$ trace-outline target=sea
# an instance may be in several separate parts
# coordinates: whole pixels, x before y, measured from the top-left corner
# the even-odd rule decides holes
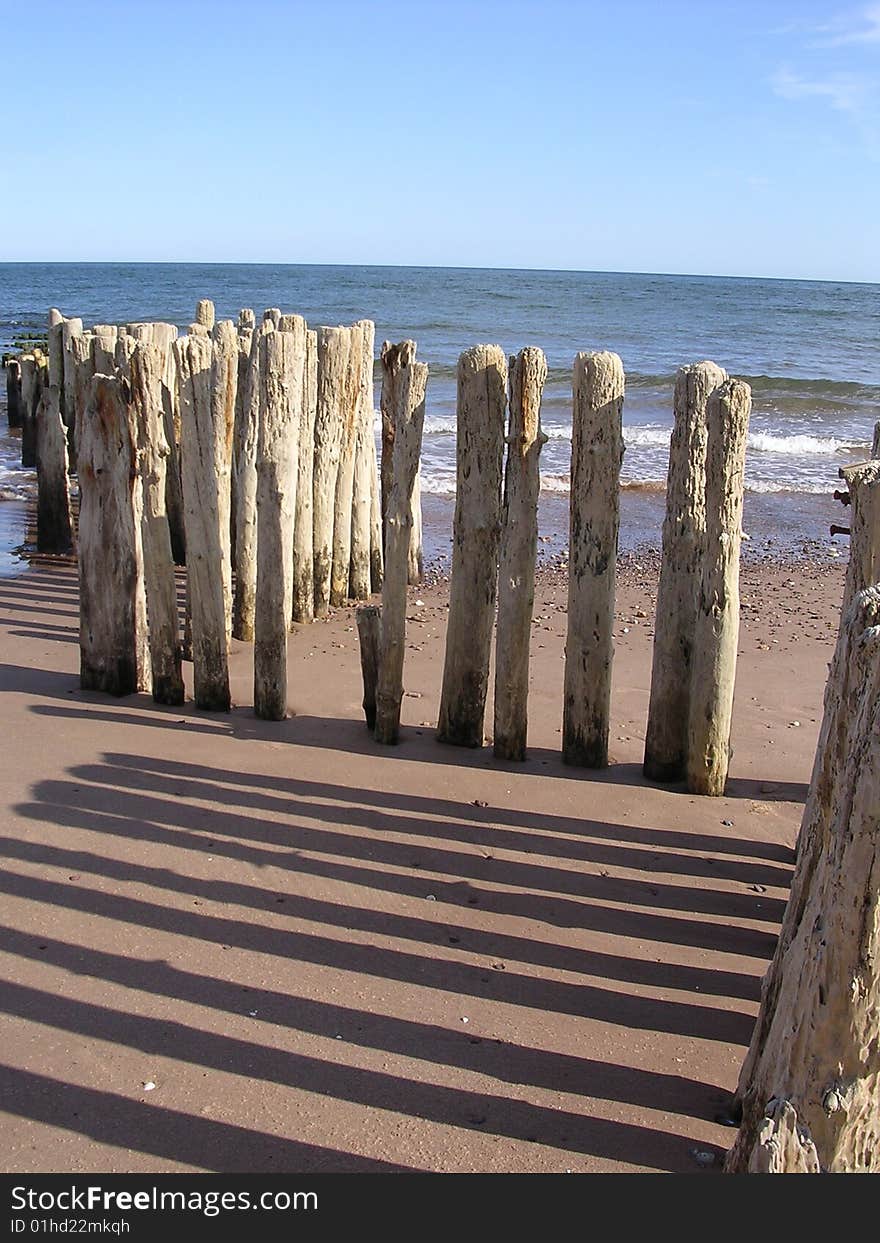
[[[833,499],[839,468],[866,457],[880,412],[880,284],[593,272],[401,267],[220,264],[0,264],[0,353],[22,334],[44,331],[50,305],[89,324],[157,320],[175,322],[184,332],[201,297],[213,299],[218,318],[236,318],[240,307],[276,307],[304,315],[312,326],[374,319],[377,342],[413,338],[429,373],[421,471],[427,555],[442,562],[449,546],[455,485],[455,377],[457,356],[475,342],[499,343],[509,355],[530,344],[543,348],[550,366],[541,415],[548,440],[541,457],[541,548],[545,555],[560,555],[567,541],[572,361],[579,350],[610,349],[621,355],[626,374],[621,510],[621,548],[658,547],[662,521],[675,373],[681,365],[709,358],[752,386],[753,404],[747,452],[744,530],[753,554],[839,556],[846,542],[828,532],[832,523],[846,524],[846,511]],[[34,473],[20,470],[18,434],[8,432],[0,393],[0,541],[7,552],[26,540],[22,515],[35,490]]]

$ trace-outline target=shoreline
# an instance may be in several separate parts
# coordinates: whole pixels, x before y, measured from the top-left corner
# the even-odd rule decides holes
[[[848,540],[827,534],[831,522],[846,526],[848,512],[829,494],[745,494],[744,537],[741,552],[742,566],[768,564],[825,566],[847,561]],[[659,557],[666,490],[622,489],[621,494],[621,522],[618,555],[619,567],[629,559]],[[0,578],[22,574],[35,553],[35,500],[12,499],[0,501]],[[423,492],[423,540],[426,571],[432,578],[445,577],[449,573],[454,497]],[[543,491],[539,501],[538,565],[556,568],[567,560],[569,494]]]

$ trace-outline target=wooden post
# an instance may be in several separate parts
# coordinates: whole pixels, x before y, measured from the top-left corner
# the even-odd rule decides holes
[[[50,320],[47,331],[48,384],[58,389],[59,399],[59,409],[62,419],[64,418],[63,367],[63,319],[52,320],[53,311],[49,311]]]
[[[143,498],[141,522],[146,600],[149,619],[149,638],[152,673],[152,695],[156,703],[178,705],[184,701],[175,574],[166,506],[166,469],[170,452],[165,433],[162,389],[165,375],[165,359],[161,346],[139,341],[131,357],[133,423]]]
[[[839,475],[845,482],[851,498],[850,553],[844,590],[841,618],[845,617],[855,596],[867,587],[880,582],[880,462],[873,459],[871,461],[839,469]]]
[[[418,471],[425,411],[425,396],[428,372],[427,364],[412,361],[400,372],[395,390],[398,405],[394,412],[393,482],[386,512],[385,566],[382,601],[382,630],[376,708],[375,737],[379,743],[395,744],[399,737],[404,665],[408,567],[412,518],[412,490]]]
[[[239,333],[248,332],[253,332],[256,326],[255,311],[250,308],[242,308],[239,313],[238,322],[238,329]]]
[[[62,313],[58,308],[53,307],[49,309],[47,317],[47,324],[50,329],[54,326],[63,322],[64,317]]]
[[[546,437],[540,427],[541,398],[547,374],[547,362],[542,350],[530,346],[510,360],[510,411],[499,567],[498,612],[495,659],[494,754],[497,759],[521,761],[526,759],[530,635],[534,600],[534,585],[538,530],[537,510],[540,487],[539,456]]]
[[[496,596],[501,515],[501,486],[505,432],[507,366],[503,350],[498,345],[478,345],[464,352],[459,359],[457,382],[457,485],[448,624],[437,739],[455,745],[478,747],[483,743],[483,727]]]
[[[314,450],[317,389],[317,332],[307,330],[299,443],[298,480],[297,484],[293,560],[293,586],[292,621],[299,623],[308,623],[314,619],[313,490]]]
[[[38,489],[37,516],[37,551],[48,553],[69,553],[73,547],[73,529],[68,478],[68,459],[66,434],[60,411],[60,390],[54,383],[43,390],[38,407],[36,426],[36,458]]]
[[[69,342],[69,347],[65,349],[65,385],[69,372],[72,376],[73,382],[71,402],[72,425],[75,430],[84,417],[88,396],[90,381],[95,373],[93,361],[92,333],[72,337]],[[74,435],[74,451],[70,456],[75,463],[78,459],[78,440]],[[68,434],[68,446],[71,438]]]
[[[705,486],[707,439],[706,406],[710,393],[728,378],[725,371],[710,361],[682,367],[677,374],[674,399],[675,422],[671,440],[660,575],[657,599],[651,687],[643,769],[646,778],[670,783],[685,777],[688,721],[690,704],[693,635],[696,623],[697,595],[705,546]]]
[[[339,327],[319,327],[317,338],[318,360],[315,438],[313,512],[315,616],[322,617],[328,615],[331,597],[331,575],[334,551],[334,513],[343,429],[343,412],[346,401],[351,349],[351,328]]]
[[[381,491],[382,547],[385,541],[385,518],[393,481],[393,446],[394,432],[393,413],[397,402],[396,389],[401,369],[414,361],[417,346],[413,340],[408,340],[395,344],[385,341],[380,354],[383,374],[380,404],[382,428]],[[421,582],[423,573],[422,534],[420,485],[418,474],[413,488],[412,507],[411,542],[409,556],[408,580],[410,585],[416,585]]]
[[[257,457],[260,399],[261,337],[275,330],[271,321],[264,321],[251,337],[250,353],[245,374],[245,387],[240,407],[240,421],[235,433],[234,461],[235,465],[235,591],[233,605],[233,636],[240,640],[252,643],[254,637],[257,566]]]
[[[287,640],[292,614],[293,546],[298,468],[298,442],[302,408],[306,347],[306,322],[299,316],[284,316],[281,330],[262,335],[260,342],[260,413],[257,466],[258,485],[257,502],[258,527],[254,670],[254,708],[256,716],[269,720],[283,720],[287,710]]]
[[[8,359],[6,365],[6,382],[8,427],[13,428],[20,428],[22,423],[21,370],[21,364],[19,359]]]
[[[139,677],[136,635],[136,605],[139,570],[136,553],[133,493],[135,477],[134,452],[130,435],[127,384],[115,378],[97,374],[90,382],[79,438],[78,476],[80,489],[79,544],[81,687],[121,696],[137,691]]]
[[[607,766],[619,517],[619,476],[624,451],[622,424],[625,380],[621,359],[612,352],[577,354],[573,376],[573,433],[570,496],[569,581],[562,744],[563,762],[572,765],[596,768]]]
[[[238,375],[238,341],[236,329],[231,319],[216,322],[212,330],[213,350],[211,380],[212,421],[216,430],[220,473],[218,477],[218,497],[221,544],[221,568],[225,604],[227,644],[231,638],[232,620],[231,503],[231,480],[235,410]]]
[[[246,399],[251,350],[253,345],[254,328],[243,325],[243,317],[246,322],[246,311],[242,310],[239,314],[237,333],[238,349],[238,370],[235,405],[232,456],[231,489],[231,550],[233,573],[237,574],[237,526],[239,518],[238,491],[239,457],[242,450],[246,427]],[[233,637],[241,637],[236,634],[238,612],[237,608],[238,592],[234,583],[233,592]]]
[[[365,605],[358,608],[356,612],[356,621],[359,640],[363,687],[363,707],[367,728],[373,732],[376,723],[377,705],[376,699],[379,668],[382,627],[382,612],[380,606]]]
[[[218,407],[212,400],[213,343],[208,336],[190,335],[175,342],[180,398],[181,426],[181,460],[186,529],[188,596],[191,618],[195,702],[201,708],[224,711],[230,710],[227,619],[224,556],[228,543],[228,512],[224,531],[224,507],[222,497],[226,484],[226,419],[217,419]]]
[[[197,303],[195,315],[195,323],[200,324],[210,331],[215,325],[215,310],[214,303],[208,299],[201,299]]]
[[[871,457],[873,459],[880,458],[880,420],[875,424],[872,444]]]
[[[736,379],[726,381],[709,396],[707,407],[708,444],[706,470],[706,541],[693,638],[686,770],[687,786],[690,793],[719,796],[724,792],[730,760],[730,738],[739,629],[739,569],[746,446],[752,395],[749,385]]]
[[[374,458],[371,452],[371,444],[374,440],[374,406],[373,387],[375,326],[373,321],[362,321],[354,326],[361,329],[360,373],[354,451],[350,543],[350,576],[347,590],[350,597],[357,600],[368,600],[371,593],[371,567],[370,562],[372,497],[374,482],[372,476]]]
[[[42,374],[36,355],[31,353],[20,356],[21,382],[21,466],[26,469],[33,469],[36,465],[36,410],[42,390]]]
[[[118,334],[115,328],[110,332],[101,331],[97,328],[92,332],[91,345],[94,374],[114,375],[116,368],[116,347]]]
[[[845,736],[853,693],[850,674],[855,660],[852,643],[859,632],[848,625],[853,610],[862,593],[877,584],[880,551],[880,463],[871,461],[842,470],[852,497],[850,559],[844,589],[840,626],[825,692],[824,715],[818,741],[810,785],[797,844],[797,864],[774,956],[764,976],[760,1011],[749,1050],[740,1074],[737,1098],[741,1103],[753,1078],[775,1014],[786,956],[802,925],[814,877],[830,840],[829,826],[838,774],[846,755]]]
[[[76,421],[77,411],[76,364],[73,342],[83,336],[83,323],[81,318],[65,319],[61,324],[62,374],[62,416],[66,425],[70,456],[76,461]]]
[[[271,322],[273,328],[278,329],[280,322],[282,313],[280,308],[274,307],[265,309],[263,313],[263,323]]]
[[[366,346],[365,321],[359,321],[347,330],[350,342],[348,360],[342,392],[340,452],[335,491],[330,603],[334,608],[343,605],[348,595],[351,565],[352,510],[355,452],[361,401],[361,379],[363,354]]]
[[[372,592],[376,593],[382,589],[384,572],[383,563],[383,534],[375,435],[369,437],[371,498],[370,515],[370,575]]]
[[[799,846],[792,898],[801,907],[792,938],[773,962],[778,968],[773,997],[766,990],[741,1081],[742,1121],[725,1166],[728,1172],[868,1172],[880,1170],[880,1042],[876,1036],[880,1001],[880,721],[880,589],[871,587],[856,596],[844,620],[826,693],[825,716],[801,836],[816,808],[822,823],[822,845],[816,853]]]

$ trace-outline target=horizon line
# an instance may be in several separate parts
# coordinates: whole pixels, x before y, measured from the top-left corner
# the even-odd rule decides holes
[[[0,266],[181,266],[204,267],[273,267],[386,269],[424,271],[524,272],[587,275],[627,275],[672,278],[783,281],[803,283],[878,285],[880,280],[845,278],[794,276],[774,276],[757,274],[706,272],[665,272],[634,269],[593,269],[490,265],[388,263],[299,262],[270,260],[95,259],[52,260],[38,259],[0,259]]]

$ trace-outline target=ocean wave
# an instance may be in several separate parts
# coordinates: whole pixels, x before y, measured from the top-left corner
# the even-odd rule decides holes
[[[863,442],[844,441],[833,437],[823,437],[806,434],[796,434],[787,436],[764,432],[753,432],[748,436],[747,449],[753,452],[768,453],[791,456],[833,455],[839,453],[863,450],[868,451],[868,446]]]

